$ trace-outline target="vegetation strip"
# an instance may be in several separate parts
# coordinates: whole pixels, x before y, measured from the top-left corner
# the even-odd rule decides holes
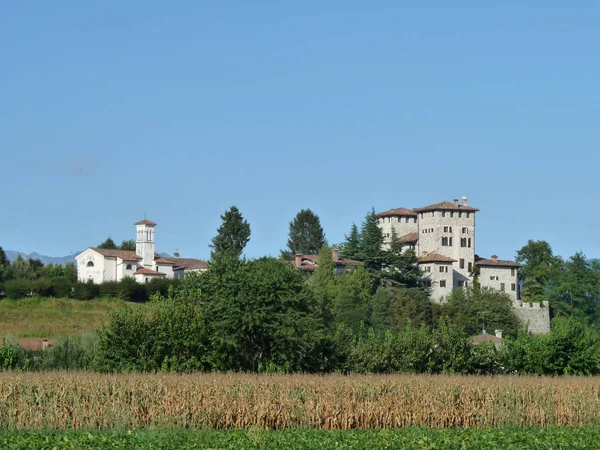
[[[305,448],[336,449],[390,449],[394,448],[413,449],[480,449],[499,448],[522,449],[595,449],[600,439],[600,428],[553,428],[539,429],[533,428],[486,430],[463,429],[455,430],[437,430],[417,428],[395,430],[363,430],[341,431],[291,430],[278,432],[259,430],[199,431],[116,431],[100,432],[96,431],[58,432],[47,431],[5,432],[0,433],[0,445],[6,448],[17,449],[43,448],[64,449],[96,449],[115,448],[138,449],[196,449],[200,448],[225,449],[301,449]]]
[[[479,377],[439,376],[245,375],[241,374],[153,375],[126,374],[108,375],[89,373],[5,373],[0,374],[0,425],[6,429],[189,429],[245,429],[253,427],[276,430],[295,429],[345,430],[350,429],[427,427],[432,428],[501,428],[527,426],[600,426],[600,378]]]

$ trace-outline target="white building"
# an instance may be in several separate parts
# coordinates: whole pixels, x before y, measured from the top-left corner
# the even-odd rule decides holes
[[[207,270],[207,263],[201,260],[189,258],[180,258],[178,253],[175,253],[173,258],[165,258],[155,253],[155,231],[156,223],[148,220],[143,220],[136,223],[136,251],[89,248],[75,257],[77,263],[78,279],[83,282],[91,281],[98,284],[107,281],[119,281],[126,277],[130,277],[141,283],[149,282],[154,278],[178,278],[191,271],[199,272]]]
[[[475,247],[476,239],[475,216],[479,209],[467,205],[467,197],[463,196],[460,202],[457,198],[452,202],[441,202],[428,206],[414,209],[400,208],[393,209],[377,214],[379,227],[382,231],[385,242],[384,246],[389,246],[393,233],[410,248],[414,248],[419,259],[419,267],[426,273],[431,290],[432,301],[441,302],[455,288],[462,288],[472,284],[477,266],[480,272],[479,280],[482,286],[487,286],[507,292],[514,300],[518,300],[518,290],[516,272],[519,265],[511,261],[500,261],[495,256],[490,260],[480,259],[476,260]]]

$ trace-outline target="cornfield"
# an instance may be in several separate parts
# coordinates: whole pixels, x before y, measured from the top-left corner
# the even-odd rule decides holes
[[[182,375],[63,373],[0,373],[0,426],[6,429],[225,429],[239,428],[340,430],[372,428],[400,428],[416,426],[435,428],[500,428],[520,426],[600,426],[600,378],[472,377],[449,376],[273,375],[219,374]]]

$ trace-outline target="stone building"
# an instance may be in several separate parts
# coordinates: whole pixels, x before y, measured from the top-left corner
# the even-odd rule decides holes
[[[77,265],[78,279],[83,282],[91,281],[97,284],[107,281],[120,281],[126,277],[130,277],[141,283],[146,283],[155,278],[180,278],[187,272],[199,272],[207,270],[207,262],[198,259],[188,258],[180,258],[178,252],[171,258],[163,257],[155,253],[155,228],[157,224],[145,219],[136,223],[136,251],[112,249],[88,248],[75,257]]]
[[[476,275],[480,286],[488,287],[507,293],[511,299],[519,317],[527,324],[531,332],[540,333],[549,331],[549,311],[547,303],[535,304],[521,302],[517,273],[519,265],[514,261],[500,260],[495,254],[489,259],[479,258],[475,252],[476,236],[475,217],[479,209],[468,205],[467,197],[463,196],[460,201],[456,199],[452,202],[446,201],[419,208],[397,208],[375,214],[384,238],[384,247],[389,247],[393,234],[409,248],[414,248],[419,259],[419,266],[426,276],[427,282],[431,289],[431,300],[440,303],[456,288],[463,288],[472,284]]]

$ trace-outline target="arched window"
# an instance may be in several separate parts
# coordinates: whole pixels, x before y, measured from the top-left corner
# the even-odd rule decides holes
[[[132,270],[132,266],[131,264],[127,264],[126,266],[126,270]]]
[[[86,267],[94,267],[94,265],[93,261],[88,261],[86,265]]]

